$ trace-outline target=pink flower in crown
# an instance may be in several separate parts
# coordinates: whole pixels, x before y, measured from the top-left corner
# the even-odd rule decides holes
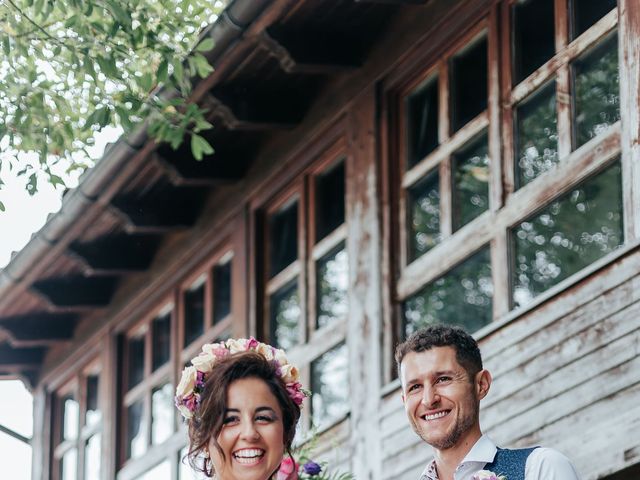
[[[257,348],[260,343],[254,337],[250,337],[246,345],[246,349],[249,350],[253,349],[253,350],[257,349]]]
[[[182,399],[183,404],[192,412],[193,412],[197,409],[199,402],[199,395],[194,393]]]
[[[302,390],[302,385],[298,382],[293,382],[295,383],[290,383],[285,386],[287,390],[289,395],[292,399],[297,405],[301,405],[306,397],[305,393]]]

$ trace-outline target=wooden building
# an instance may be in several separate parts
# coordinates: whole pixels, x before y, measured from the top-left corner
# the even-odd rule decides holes
[[[572,458],[585,479],[631,479],[640,477],[640,4],[635,0],[385,0],[234,0],[207,33],[217,42],[209,57],[216,71],[196,86],[193,100],[209,108],[215,154],[197,163],[186,146],[178,151],[152,143],[142,129],[114,144],[75,190],[65,196],[62,208],[0,274],[0,376],[24,378],[35,392],[33,480],[191,479],[178,462],[187,438],[171,400],[182,367],[206,341],[249,334],[285,347],[315,394],[305,409],[303,423],[319,425],[323,452],[336,468],[349,469],[361,479],[416,479],[431,452],[408,427],[393,363],[393,346],[417,327],[434,322],[460,323],[475,332],[495,381],[482,409],[482,428],[503,445],[541,444],[558,448]]]

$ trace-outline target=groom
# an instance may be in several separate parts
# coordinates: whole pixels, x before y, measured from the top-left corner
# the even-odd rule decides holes
[[[487,395],[492,381],[490,373],[484,369],[479,348],[474,338],[460,328],[442,325],[434,325],[416,332],[396,348],[395,356],[402,385],[402,398],[409,421],[414,431],[427,443],[433,447],[435,459],[426,466],[419,480],[469,480],[491,478],[491,476],[476,475],[481,469],[504,477],[508,480],[579,480],[579,476],[568,459],[557,451],[547,448],[508,450],[499,449],[487,436],[482,434],[479,422],[479,401]]]

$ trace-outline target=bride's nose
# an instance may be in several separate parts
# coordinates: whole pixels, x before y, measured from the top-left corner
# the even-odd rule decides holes
[[[259,437],[259,433],[255,427],[255,423],[248,421],[243,423],[241,431],[241,439],[248,441],[256,441]]]

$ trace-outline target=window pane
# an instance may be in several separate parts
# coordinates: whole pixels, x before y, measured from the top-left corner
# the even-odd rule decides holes
[[[515,113],[516,125],[516,166],[518,187],[522,187],[543,173],[549,170],[558,163],[558,145],[555,83],[552,82],[534,94],[529,98],[517,106]]]
[[[554,9],[554,0],[527,0],[516,3],[513,7],[512,15],[513,27],[513,85],[518,84],[552,57],[555,52]]]
[[[313,394],[311,399],[312,417],[314,426],[321,429],[341,419],[349,410],[349,383],[347,362],[348,353],[346,344],[342,344],[325,353],[313,362],[311,366],[311,382]]]
[[[144,336],[132,337],[127,340],[128,362],[127,370],[128,374],[128,388],[130,389],[139,383],[144,378],[144,344],[145,346]]]
[[[440,224],[440,206],[439,173],[435,170],[418,183],[409,189],[407,201],[407,213],[409,262],[416,259],[441,241]]]
[[[152,439],[152,444],[160,444],[170,437],[173,432],[173,426],[174,422],[173,415],[174,406],[173,401],[173,389],[171,384],[167,383],[161,387],[153,390],[152,397],[152,423],[151,427]]]
[[[213,288],[214,292],[213,313],[213,323],[216,324],[228,316],[231,312],[231,273],[232,259],[223,264],[216,265],[213,270]]]
[[[460,151],[454,154],[452,166],[453,170],[453,202],[454,207],[453,212],[454,228],[458,229],[488,209],[489,179],[488,137],[484,136],[466,146]]]
[[[127,408],[127,433],[126,456],[128,458],[138,458],[144,454],[146,450],[147,444],[145,436],[146,427],[143,420],[143,400],[139,400]]]
[[[408,298],[404,304],[405,333],[407,337],[415,331],[426,326],[439,323],[444,323],[462,326],[470,332],[476,331],[490,322],[492,318],[492,302],[493,286],[491,274],[490,255],[490,248],[485,248],[472,256],[435,281],[429,284],[416,294]]]
[[[344,162],[342,162],[330,170],[316,178],[316,196],[315,200],[316,220],[316,242],[320,240],[344,223],[345,217],[345,169]]]
[[[85,415],[85,425],[93,425],[100,422],[101,418],[101,413],[98,407],[99,381],[99,375],[91,375],[86,378],[87,384],[87,407]]]
[[[438,146],[438,78],[437,76],[430,79],[407,98],[405,102],[407,129],[407,168],[411,168],[426,156]]]
[[[63,454],[61,465],[61,480],[77,480],[77,451],[74,447]]]
[[[620,246],[623,241],[623,234],[620,165],[616,164],[594,177],[559,199],[531,218],[521,223],[512,232],[515,249],[514,287],[513,298],[515,306],[521,306],[530,302],[534,297]]]
[[[270,301],[270,337],[277,347],[287,349],[299,343],[301,314],[299,297],[298,292],[297,283],[294,279],[294,281],[282,288],[271,296]]]
[[[186,347],[200,336],[204,331],[204,299],[205,285],[204,282],[197,286],[184,291],[184,329],[185,333],[184,340],[184,346]]]
[[[616,0],[572,0],[571,4],[573,13],[574,26],[573,27],[573,38],[575,38],[584,32],[601,18],[618,6]]]
[[[297,242],[298,214],[298,201],[271,216],[269,220],[269,246],[270,278],[274,276],[296,260],[298,257]]]
[[[100,480],[101,456],[101,443],[100,434],[96,434],[90,437],[85,447],[85,480]]]
[[[451,127],[454,132],[463,126],[487,108],[488,84],[487,53],[487,39],[483,38],[461,52],[452,59],[450,67],[450,76],[451,84],[450,88],[451,112]]]
[[[343,244],[332,251],[317,261],[317,316],[316,327],[320,328],[325,326],[335,320],[344,318],[347,314],[348,258]]]
[[[171,480],[172,476],[171,471],[171,462],[168,460],[166,460],[160,464],[156,466],[139,477],[139,480]]]
[[[171,318],[172,314],[170,310],[168,313],[157,317],[152,321],[152,339],[153,361],[153,370],[156,370],[170,360],[171,326]]]
[[[62,439],[65,440],[72,440],[77,438],[79,430],[79,404],[72,394],[67,396],[62,399],[63,410]]]
[[[607,129],[611,125],[620,119],[619,92],[619,78],[617,44],[617,34],[606,41],[574,63],[574,72],[576,148]]]

